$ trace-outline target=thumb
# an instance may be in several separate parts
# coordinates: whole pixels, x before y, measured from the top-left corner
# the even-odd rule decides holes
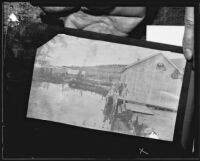
[[[194,8],[192,7],[186,7],[185,14],[185,27],[183,39],[182,46],[183,44],[183,52],[185,56],[185,57],[187,60],[191,60],[193,56],[194,50]]]
[[[183,50],[184,56],[185,56],[187,60],[191,60],[193,55],[194,47],[194,25],[188,25],[188,23],[185,27],[184,35],[183,40]]]

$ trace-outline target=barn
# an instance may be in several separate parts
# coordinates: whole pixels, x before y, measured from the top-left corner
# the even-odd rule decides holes
[[[180,69],[170,60],[161,53],[154,55],[138,61],[132,64],[125,67],[121,72],[121,78],[120,80],[122,84],[126,84],[128,91],[125,99],[129,101],[150,105],[158,107],[165,109],[170,109],[176,111],[178,106],[180,93],[181,89],[184,70],[184,66]]]

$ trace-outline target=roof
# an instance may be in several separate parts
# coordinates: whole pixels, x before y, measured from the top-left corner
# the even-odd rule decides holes
[[[164,57],[170,64],[182,74],[183,74],[182,70],[179,69],[174,63],[161,53],[157,53],[159,54],[152,55],[141,60],[135,62],[131,64],[126,66],[125,69],[124,69],[120,72],[123,72],[130,68],[139,64],[153,58],[159,56],[160,55]]]

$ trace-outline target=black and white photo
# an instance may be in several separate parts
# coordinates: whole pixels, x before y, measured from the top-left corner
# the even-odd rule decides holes
[[[184,72],[186,61],[182,54],[136,46],[89,39],[62,34],[59,34],[37,49],[36,57],[34,67],[33,76],[28,108],[27,117],[73,125],[92,129],[150,138],[169,141],[173,140],[175,126]]]

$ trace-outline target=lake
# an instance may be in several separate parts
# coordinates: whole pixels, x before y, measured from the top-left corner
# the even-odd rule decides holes
[[[104,120],[105,117],[103,112],[105,107],[106,102],[106,98],[99,94],[93,92],[70,88],[67,84],[57,84],[45,82],[41,82],[33,81],[30,94],[28,111],[26,117],[57,122],[78,126],[107,131],[111,131],[111,125],[109,120]],[[165,111],[159,110],[151,109],[154,115],[148,115],[136,114],[135,112],[133,116],[138,116],[138,121],[141,126],[143,123],[146,127],[150,127],[155,130],[161,140],[172,140],[173,137],[176,118],[176,112]],[[122,122],[119,118],[114,120],[114,127],[113,131],[122,133],[131,134],[129,129],[126,125],[127,121]],[[134,117],[131,118],[134,119]]]
[[[107,129],[104,122],[103,124],[104,116],[103,111],[105,104],[105,97],[99,94],[94,93],[94,92],[78,90],[76,89],[72,89],[66,84],[56,84],[45,82],[40,83],[33,81],[30,95],[28,112],[27,115],[28,117],[41,119],[64,123],[69,124],[80,126],[85,126],[93,128],[101,129],[103,127]]]

